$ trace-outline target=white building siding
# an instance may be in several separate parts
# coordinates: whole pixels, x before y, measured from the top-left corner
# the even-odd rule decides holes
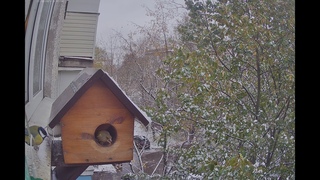
[[[97,23],[99,14],[97,13],[70,12],[67,12],[65,21],[63,27],[60,44],[60,56],[64,56],[69,57],[67,56],[87,57],[94,58],[95,36],[96,38]]]

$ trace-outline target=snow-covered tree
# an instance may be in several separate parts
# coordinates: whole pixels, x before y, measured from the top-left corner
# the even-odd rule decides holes
[[[148,112],[153,116],[153,120],[163,124],[163,135],[159,143],[167,143],[167,137],[174,137],[182,139],[186,142],[179,147],[165,145],[166,152],[174,154],[176,158],[170,171],[171,175],[176,174],[186,177],[191,174],[198,175],[206,179],[243,179],[258,179],[262,177],[266,179],[293,179],[295,175],[295,53],[295,5],[293,0],[284,1],[280,0],[223,0],[215,1],[185,0],[189,14],[184,23],[178,27],[183,43],[166,61],[164,65],[158,70],[158,75],[162,77],[164,84],[163,88],[157,91],[157,107]]]

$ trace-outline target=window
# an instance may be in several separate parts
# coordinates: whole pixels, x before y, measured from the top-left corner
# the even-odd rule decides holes
[[[43,88],[44,70],[44,66],[46,55],[46,47],[48,31],[52,11],[53,7],[54,1],[50,0],[34,0],[30,2],[29,13],[26,17],[26,23],[25,42],[25,106],[26,112],[28,117],[30,117],[37,107],[43,98]]]

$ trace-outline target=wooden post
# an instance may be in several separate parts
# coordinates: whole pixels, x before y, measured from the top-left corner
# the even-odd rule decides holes
[[[78,177],[87,169],[89,165],[68,165],[64,163],[63,152],[62,148],[62,144],[61,140],[55,140],[52,142],[51,157],[51,164],[52,166],[56,166],[53,171],[55,171],[52,173],[56,176],[52,179],[59,180],[74,180]]]
[[[53,170],[56,177],[56,180],[75,180],[87,169],[89,165],[81,165],[77,166],[58,166]]]

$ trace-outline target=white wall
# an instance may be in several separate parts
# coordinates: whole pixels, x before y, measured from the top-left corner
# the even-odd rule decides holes
[[[70,84],[83,68],[64,68],[60,67],[59,69],[58,78],[58,84],[59,90],[58,95],[60,95]]]
[[[31,0],[25,0],[25,20],[28,12],[28,10],[30,3]]]

